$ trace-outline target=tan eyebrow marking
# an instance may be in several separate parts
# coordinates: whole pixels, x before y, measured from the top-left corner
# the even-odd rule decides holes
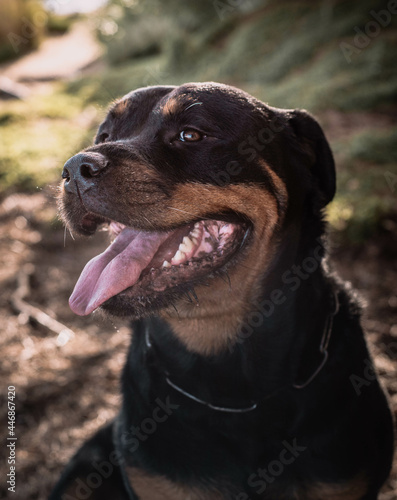
[[[127,99],[123,99],[115,104],[115,106],[110,110],[113,115],[117,117],[123,114],[128,106],[129,100]]]
[[[181,96],[179,96],[175,98],[170,98],[165,104],[162,109],[163,114],[171,114],[181,110],[182,103],[179,100]]]
[[[192,107],[198,105],[202,105],[202,102],[190,102],[192,98],[183,94],[179,95],[180,96],[170,98],[164,105],[161,110],[165,115],[173,114],[186,111]]]

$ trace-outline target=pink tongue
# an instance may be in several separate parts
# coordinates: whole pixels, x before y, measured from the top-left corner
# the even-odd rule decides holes
[[[83,270],[69,300],[70,306],[73,312],[81,316],[88,315],[107,300],[136,283],[142,271],[150,262],[160,246],[169,235],[169,233],[160,233],[137,231],[126,227],[117,237],[115,241],[101,254],[89,261]]]

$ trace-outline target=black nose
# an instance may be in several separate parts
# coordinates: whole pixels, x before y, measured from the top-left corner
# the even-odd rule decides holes
[[[108,163],[106,157],[99,153],[95,152],[89,152],[87,153],[79,153],[68,160],[65,164],[63,169],[62,176],[65,180],[65,189],[68,191],[74,192],[77,185],[81,191],[88,189],[93,183],[93,178],[97,177],[106,167]]]

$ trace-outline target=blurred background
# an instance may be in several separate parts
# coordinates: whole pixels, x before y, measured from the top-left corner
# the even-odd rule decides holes
[[[380,375],[389,391],[395,413],[397,409],[397,267],[396,263],[397,235],[397,9],[388,1],[311,0],[203,0],[199,2],[144,0],[0,0],[0,343],[2,354],[1,432],[6,433],[6,387],[16,386],[17,486],[13,499],[44,499],[65,463],[85,438],[114,416],[119,404],[118,379],[125,357],[130,335],[125,322],[94,317],[78,318],[69,311],[67,300],[83,265],[106,245],[106,235],[99,233],[90,239],[72,240],[57,219],[55,197],[63,163],[72,155],[90,144],[110,102],[136,87],[210,80],[236,85],[273,106],[285,108],[305,108],[317,117],[330,141],[337,162],[338,190],[336,198],[327,209],[334,265],[345,280],[350,280],[366,302],[364,323]],[[397,499],[397,477],[396,470],[382,492],[381,500]],[[5,483],[0,484],[0,497],[8,497]]]

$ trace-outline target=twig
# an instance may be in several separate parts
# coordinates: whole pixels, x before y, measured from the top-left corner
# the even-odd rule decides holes
[[[64,345],[74,336],[74,332],[58,321],[56,320],[40,309],[30,304],[24,300],[30,291],[29,279],[34,271],[33,265],[27,263],[18,275],[17,281],[18,285],[17,288],[11,297],[11,303],[15,310],[29,318],[31,318],[54,333],[58,335],[56,342],[60,346]]]

